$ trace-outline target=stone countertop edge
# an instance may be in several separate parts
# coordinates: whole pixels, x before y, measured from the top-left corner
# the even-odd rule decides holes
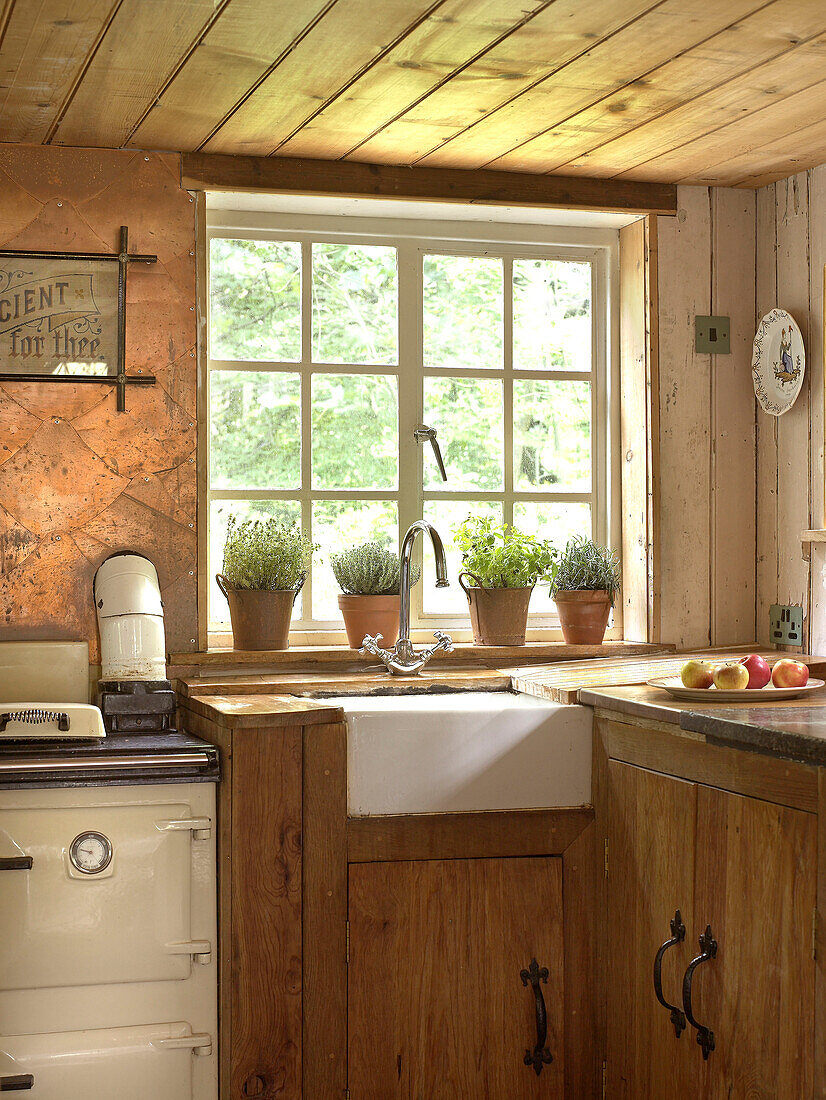
[[[771,725],[762,725],[759,720],[732,717],[731,714],[684,711],[679,714],[679,727],[685,731],[703,734],[707,743],[723,747],[734,748],[814,766],[826,766],[826,720],[820,723],[822,733],[804,733],[782,728],[781,723],[794,717],[792,712],[798,708],[784,708]]]

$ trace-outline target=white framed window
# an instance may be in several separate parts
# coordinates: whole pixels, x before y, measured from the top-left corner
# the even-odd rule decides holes
[[[219,571],[228,516],[275,516],[300,523],[321,548],[294,611],[295,641],[337,641],[341,627],[329,554],[374,536],[395,547],[412,520],[424,516],[436,525],[448,551],[451,587],[436,591],[429,544],[424,547],[423,579],[413,590],[412,623],[421,632],[448,625],[458,640],[470,636],[466,600],[456,581],[459,558],[451,533],[468,513],[491,514],[562,545],[575,532],[618,546],[618,497],[611,441],[615,437],[614,334],[617,233],[609,228],[307,215],[208,207],[209,283],[208,349],[209,471],[205,505],[209,532],[209,620],[212,633],[228,631],[228,609],[212,578]],[[558,625],[546,588],[539,588],[532,599],[528,638],[556,636]],[[417,443],[413,432],[424,423],[436,429],[449,478],[442,482],[430,445]]]

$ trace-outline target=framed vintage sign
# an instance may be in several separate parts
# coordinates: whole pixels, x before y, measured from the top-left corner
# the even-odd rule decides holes
[[[152,384],[156,380],[152,374],[127,374],[125,361],[126,331],[126,289],[128,266],[132,262],[157,263],[157,256],[128,253],[128,228],[121,229],[119,253],[78,253],[42,251],[0,250],[0,382],[16,381],[81,382],[117,385],[119,412],[124,410],[127,384]]]

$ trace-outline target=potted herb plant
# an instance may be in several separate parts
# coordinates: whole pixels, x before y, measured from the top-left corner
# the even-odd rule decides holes
[[[576,536],[567,542],[550,589],[556,604],[565,641],[570,644],[600,644],[603,640],[611,609],[620,588],[620,568],[616,554],[607,548],[599,546],[587,538]]]
[[[293,604],[307,576],[314,547],[297,525],[291,526],[274,520],[247,520],[237,525],[235,517],[230,516],[224,550],[223,571],[215,577],[229,604],[234,645],[238,650],[281,650],[289,648],[289,630]]]
[[[552,544],[522,532],[509,524],[496,524],[491,518],[469,516],[454,532],[455,541],[462,553],[462,571],[459,576],[459,582],[468,599],[474,642],[479,645],[524,645],[529,601],[536,583],[551,583],[555,572],[557,551]],[[468,578],[471,584],[466,584],[463,578]]]
[[[400,604],[400,560],[398,554],[383,547],[379,542],[374,540],[333,555],[330,560],[335,579],[342,590],[337,599],[343,615],[349,646],[355,649],[360,648],[365,635],[381,634],[385,645],[393,646],[398,636]],[[420,574],[415,567],[411,570],[411,582],[416,583]]]

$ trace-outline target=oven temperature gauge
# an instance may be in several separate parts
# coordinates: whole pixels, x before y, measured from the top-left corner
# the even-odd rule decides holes
[[[104,870],[111,862],[113,851],[111,843],[104,834],[94,831],[87,831],[80,834],[72,841],[69,851],[69,857],[73,866],[83,874],[97,874]]]

